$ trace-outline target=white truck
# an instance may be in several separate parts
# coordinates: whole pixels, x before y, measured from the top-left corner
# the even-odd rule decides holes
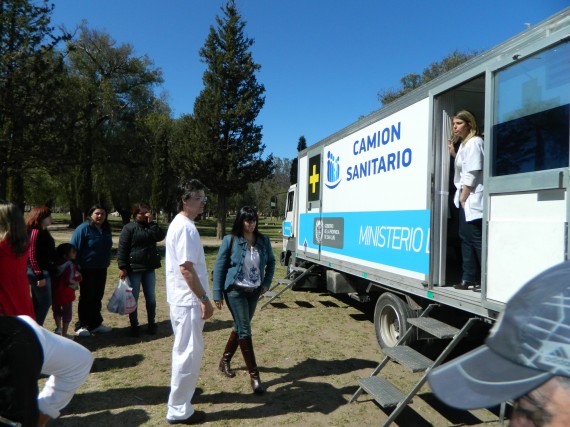
[[[432,302],[489,320],[496,318],[509,298],[530,278],[545,269],[568,258],[570,201],[569,195],[570,97],[570,7],[469,61],[299,153],[298,162],[298,183],[289,189],[283,226],[284,243],[281,263],[289,266],[314,267],[330,292],[350,294],[359,298],[372,294],[376,297],[375,326],[378,342],[382,348],[392,347],[408,327],[408,319]],[[480,292],[454,289],[452,285],[460,280],[461,261],[450,201],[455,190],[450,183],[450,171],[453,167],[447,146],[453,112],[464,109],[473,111],[484,131],[485,149],[482,284]]]

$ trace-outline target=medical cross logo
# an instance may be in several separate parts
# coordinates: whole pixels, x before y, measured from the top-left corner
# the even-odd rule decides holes
[[[309,158],[308,179],[308,201],[316,201],[320,200],[320,183],[321,179],[320,170],[321,158],[320,154]]]

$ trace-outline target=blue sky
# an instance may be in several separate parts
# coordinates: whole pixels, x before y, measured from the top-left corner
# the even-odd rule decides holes
[[[265,155],[272,153],[278,157],[295,158],[298,138],[303,134],[310,146],[379,108],[377,93],[384,89],[398,88],[400,77],[413,72],[420,73],[425,67],[456,49],[463,51],[488,49],[525,30],[527,24],[536,24],[570,5],[569,0],[482,0],[467,2],[436,0],[393,1],[389,0],[235,0],[245,21],[247,36],[256,40],[251,49],[254,61],[263,66],[257,77],[266,89],[266,102],[257,122],[263,126],[263,141],[266,146]],[[159,90],[167,92],[170,105],[176,117],[192,113],[195,98],[203,88],[202,76],[205,68],[198,54],[225,0],[51,0],[55,7],[51,23],[73,29],[85,18],[89,28],[106,32],[119,43],[131,43],[137,55],[147,54],[162,71],[165,82]]]

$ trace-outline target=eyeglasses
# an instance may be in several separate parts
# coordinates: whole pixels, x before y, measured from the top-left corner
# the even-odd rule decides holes
[[[196,200],[200,200],[201,202],[206,203],[208,199],[208,197],[206,196],[193,196],[192,198]]]

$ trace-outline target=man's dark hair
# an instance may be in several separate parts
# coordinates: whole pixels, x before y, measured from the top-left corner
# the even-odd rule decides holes
[[[177,207],[178,211],[182,211],[182,200],[186,200],[193,196],[196,192],[201,191],[206,191],[207,187],[200,181],[196,179],[192,179],[187,181],[182,181],[179,186],[178,191]]]

